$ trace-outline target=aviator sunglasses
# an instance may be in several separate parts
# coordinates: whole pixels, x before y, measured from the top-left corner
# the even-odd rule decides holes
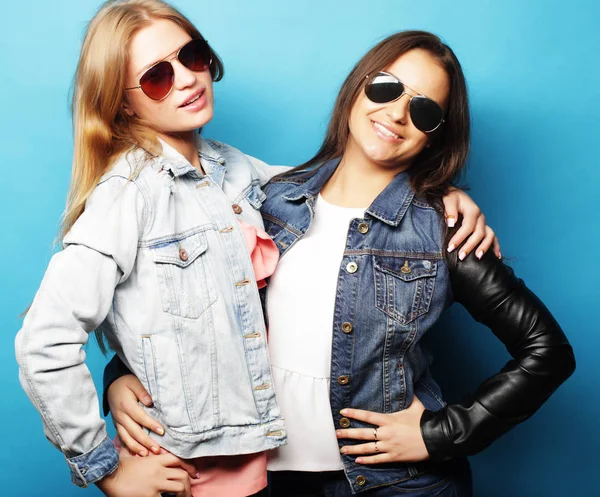
[[[174,69],[170,61],[164,60],[154,65],[144,72],[139,81],[139,86],[124,89],[128,90],[141,89],[148,97],[154,100],[162,100],[168,96],[173,88],[174,78]],[[183,66],[192,71],[197,72],[201,72],[209,68],[212,62],[212,52],[207,42],[203,39],[194,39],[189,42],[180,48],[175,56]]]
[[[444,121],[442,108],[433,100],[411,89],[390,73],[383,72],[379,72],[375,74],[366,76],[367,82],[365,88],[365,93],[368,99],[375,103],[389,103],[399,99],[406,94],[410,96],[409,110],[411,119],[416,128],[425,133],[430,133],[436,130]],[[411,95],[406,92],[407,87],[417,95]]]

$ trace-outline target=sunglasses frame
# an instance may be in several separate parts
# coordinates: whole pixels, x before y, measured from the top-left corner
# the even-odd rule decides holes
[[[170,94],[174,86],[174,69],[171,84],[171,86],[168,92],[164,97],[157,99],[152,97],[145,92],[142,86],[141,81],[147,73],[160,64],[165,63],[170,64],[172,69],[173,69],[172,61],[176,59],[179,60],[179,55],[181,51],[190,44],[200,40],[204,42],[210,53],[210,58],[205,68],[200,71],[192,71],[195,72],[203,72],[211,67],[213,60],[212,53],[213,53],[207,40],[200,38],[196,38],[191,40],[179,48],[174,55],[170,57],[168,56],[149,67],[140,77],[138,86],[127,88],[125,88],[126,91],[138,89],[141,89],[144,94],[149,98],[155,101],[161,101],[167,98]],[[179,62],[189,70],[191,70],[180,61]]]
[[[427,134],[435,132],[445,121],[443,110],[439,104],[432,99],[411,88],[394,75],[384,71],[378,71],[374,73],[366,75],[367,82],[364,88],[371,83],[372,79],[379,75],[384,75],[393,78],[398,83],[402,85],[404,89],[400,95],[392,100],[385,102],[375,102],[370,99],[365,91],[367,98],[374,103],[386,104],[394,102],[398,100],[406,94],[410,97],[409,102],[409,110],[410,108],[410,104],[415,97],[423,98],[432,102],[440,109],[442,117],[439,123],[433,129],[425,131],[419,130]],[[415,95],[406,92],[406,88],[415,94]]]

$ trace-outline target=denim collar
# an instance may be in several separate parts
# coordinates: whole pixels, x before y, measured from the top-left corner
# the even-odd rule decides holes
[[[171,172],[175,178],[198,170],[180,153],[162,139],[158,138],[162,148],[160,156],[162,168]],[[196,139],[198,151],[202,166],[206,174],[212,176],[215,166],[218,165],[220,170],[222,169],[220,176],[224,174],[226,168],[224,159],[213,147],[198,134]]]
[[[408,173],[405,171],[395,176],[391,183],[379,194],[365,212],[369,215],[389,225],[398,226],[410,205],[415,195],[410,185]],[[313,175],[305,182],[292,189],[282,198],[292,201],[296,201],[304,197],[308,199],[316,197],[339,165],[340,157],[330,160],[317,168]]]

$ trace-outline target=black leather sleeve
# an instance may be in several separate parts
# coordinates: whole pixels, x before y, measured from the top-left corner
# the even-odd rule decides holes
[[[437,412],[425,411],[421,419],[421,430],[428,451],[432,460],[442,460],[476,454],[512,427],[530,417],[575,370],[575,360],[571,346],[559,325],[545,306],[514,274],[513,270],[497,259],[490,249],[480,261],[472,253],[463,261],[458,260],[459,248],[446,257],[455,301],[460,302],[477,321],[489,327],[503,343],[513,359],[508,362],[501,371],[481,384],[473,396],[460,403],[449,405]]]
[[[132,373],[116,354],[115,354],[106,366],[104,370],[103,379],[103,394],[102,403],[104,416],[108,415],[110,411],[108,403],[108,389],[112,383],[121,377]]]

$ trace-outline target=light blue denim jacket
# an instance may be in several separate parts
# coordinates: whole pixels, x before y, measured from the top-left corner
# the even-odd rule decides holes
[[[124,154],[98,184],[86,204],[85,211],[64,239],[64,249],[53,257],[15,342],[22,386],[42,416],[46,437],[65,454],[74,484],[85,487],[111,473],[118,466],[118,454],[107,434],[83,348],[92,330],[100,327],[118,356],[143,383],[155,402],[148,412],[166,428],[159,444],[182,458],[259,452],[285,444],[286,436],[272,386],[261,303],[250,258],[237,219],[262,227],[259,209],[265,197],[260,187],[282,168],[271,167],[224,144],[197,139],[204,176],[173,148],[163,143],[163,153],[154,159],[140,149]]]

